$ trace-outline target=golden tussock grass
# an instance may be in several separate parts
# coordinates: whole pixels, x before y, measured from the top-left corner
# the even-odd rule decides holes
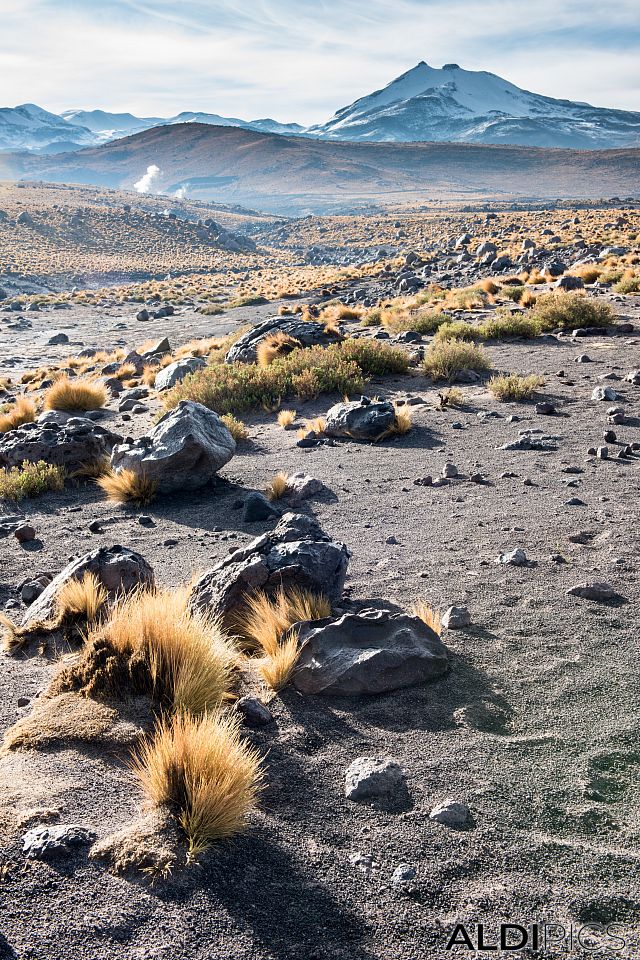
[[[281,471],[275,475],[266,488],[265,492],[267,497],[271,502],[282,498],[289,492],[289,480],[288,476],[285,472]]]
[[[239,443],[248,439],[249,435],[249,431],[244,422],[237,418],[232,414],[225,414],[220,418],[231,434],[235,442]]]
[[[326,597],[298,588],[281,588],[273,597],[261,591],[245,598],[243,608],[236,618],[235,625],[240,638],[254,650],[261,652],[262,656],[254,661],[261,676],[272,689],[278,690],[285,686],[294,671],[299,654],[298,636],[291,629],[296,622],[321,619],[331,615],[331,606]]]
[[[64,374],[46,391],[44,403],[46,409],[68,411],[87,411],[101,408],[106,404],[108,397],[106,389],[101,384],[87,380],[71,379]]]
[[[13,430],[26,423],[33,422],[37,414],[36,404],[30,399],[25,397],[19,397],[16,402],[6,409],[6,412],[0,414],[0,434]]]
[[[287,355],[296,349],[302,348],[300,341],[292,337],[281,331],[270,335],[264,338],[258,345],[256,350],[257,358],[257,362],[260,367],[265,367],[271,364],[274,360]]]
[[[277,422],[283,429],[287,429],[293,425],[297,416],[297,411],[289,409],[284,409],[279,412],[277,418]]]
[[[394,433],[401,435],[407,434],[412,429],[412,414],[410,408],[405,405],[400,407],[395,407],[395,414]]]
[[[298,430],[298,436],[301,438],[305,437],[309,432],[313,432],[317,435],[323,435],[326,427],[326,420],[322,417],[317,417],[305,421],[304,426]]]
[[[92,696],[121,695],[123,684],[151,692],[166,709],[184,709],[195,715],[217,707],[227,695],[237,657],[235,650],[215,619],[191,611],[188,607],[189,587],[182,587],[172,591],[141,588],[115,604],[107,621],[89,633],[81,660],[71,668],[63,680],[62,688],[80,688]]]
[[[438,393],[439,407],[443,409],[448,407],[455,408],[463,408],[465,401],[464,392],[459,388],[455,387],[451,387],[443,393]]]
[[[39,634],[49,633],[62,629],[67,630],[81,623],[85,625],[95,623],[103,613],[108,599],[108,592],[98,578],[92,573],[87,571],[81,578],[73,578],[63,584],[55,598],[55,614],[50,620],[31,621],[23,627],[18,627],[7,617],[0,615],[0,623],[4,629],[6,650],[14,650],[22,646],[31,638]]]
[[[411,610],[411,614],[420,619],[440,637],[442,629],[441,615],[439,611],[435,610],[426,600],[420,599],[415,602]]]
[[[105,493],[109,501],[116,503],[132,503],[139,506],[145,506],[153,501],[157,492],[157,484],[151,480],[144,474],[139,474],[134,471],[126,469],[117,472],[110,468],[96,479],[96,482]]]
[[[257,802],[263,779],[262,761],[257,751],[243,741],[237,719],[213,711],[196,718],[183,712],[160,721],[153,735],[145,741],[133,760],[132,769],[143,790],[155,805],[168,807],[174,814],[187,838],[190,858],[194,858],[215,842],[235,835],[245,827],[248,816]]]

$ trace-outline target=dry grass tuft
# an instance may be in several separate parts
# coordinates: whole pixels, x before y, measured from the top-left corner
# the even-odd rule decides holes
[[[108,592],[99,579],[90,572],[86,572],[81,579],[72,579],[63,584],[56,598],[56,605],[58,616],[62,621],[69,618],[82,619],[90,623],[94,622],[102,610],[108,598]]]
[[[159,723],[153,736],[145,741],[133,763],[133,770],[144,791],[155,805],[169,807],[175,814],[188,840],[190,858],[195,857],[216,841],[233,836],[244,828],[248,815],[255,805],[261,788],[263,773],[260,755],[242,740],[237,719],[217,713],[206,713],[198,718],[180,713]]]
[[[448,407],[453,408],[463,408],[465,401],[464,392],[459,388],[455,387],[451,387],[443,393],[438,394],[440,408],[444,409]]]
[[[394,433],[401,435],[407,434],[412,429],[412,414],[410,409],[407,405],[395,408],[395,414]]]
[[[101,408],[105,405],[108,399],[107,390],[101,384],[87,380],[71,379],[66,376],[62,376],[46,391],[44,403],[46,409],[66,411],[88,411]]]
[[[411,610],[411,614],[420,619],[440,637],[442,630],[441,613],[435,609],[426,601],[421,599],[415,602]]]
[[[257,362],[260,367],[264,367],[268,366],[276,359],[286,356],[296,349],[302,348],[300,341],[281,331],[276,333],[269,335],[258,344],[256,352],[257,356]]]
[[[289,480],[288,475],[284,472],[280,470],[274,477],[267,487],[265,492],[267,497],[271,502],[285,497],[289,490]]]
[[[138,474],[131,470],[124,470],[117,472],[109,468],[103,475],[98,477],[96,481],[98,485],[106,494],[109,501],[116,503],[132,503],[138,506],[145,506],[153,501],[157,492],[157,484],[143,474]]]
[[[214,619],[190,611],[187,606],[188,588],[184,587],[173,591],[144,588],[117,602],[106,622],[90,632],[81,659],[60,676],[60,689],[80,689],[92,696],[120,695],[128,687],[153,694],[166,708],[187,710],[194,715],[219,706],[227,693],[236,659],[235,651]]]
[[[244,422],[235,417],[233,414],[225,414],[220,418],[231,434],[234,440],[237,444],[248,439],[249,435],[249,431]]]
[[[293,425],[297,416],[297,411],[289,409],[284,409],[279,412],[277,419],[278,424],[284,429],[287,429]]]
[[[543,377],[535,375],[502,374],[493,376],[487,384],[489,390],[496,399],[505,402],[517,402],[530,399],[544,383]]]
[[[299,653],[297,634],[291,629],[296,622],[321,619],[331,615],[331,603],[323,596],[296,588],[281,589],[272,597],[260,591],[246,598],[243,609],[236,619],[236,628],[241,639],[253,649],[262,652],[262,656],[255,661],[256,667],[267,684],[276,691],[285,686],[294,671]]]
[[[0,414],[0,434],[16,429],[23,424],[35,421],[37,413],[36,405],[31,399],[24,397],[20,397],[10,406],[6,408],[6,412]]]

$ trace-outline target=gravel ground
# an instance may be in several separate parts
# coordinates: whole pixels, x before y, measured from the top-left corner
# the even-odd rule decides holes
[[[596,460],[586,450],[601,444],[608,405],[589,399],[601,377],[640,368],[640,338],[611,337],[489,345],[495,369],[544,375],[543,395],[557,404],[557,416],[537,416],[533,404],[501,405],[481,385],[464,388],[467,404],[463,410],[437,411],[435,392],[421,376],[376,381],[369,392],[399,398],[420,396],[411,433],[376,446],[347,443],[304,450],[266,414],[247,419],[252,439],[222,471],[223,483],[201,493],[152,503],[153,527],[140,526],[135,510],[115,508],[88,486],[27,503],[39,539],[28,550],[10,537],[2,541],[1,604],[17,596],[17,586],[36,570],[58,571],[75,552],[118,542],[137,549],[153,564],[160,583],[174,585],[270,527],[243,523],[234,503],[244,490],[263,489],[276,471],[304,470],[323,481],[329,490],[303,506],[352,551],[347,590],[353,598],[384,597],[407,608],[421,596],[437,607],[466,603],[473,626],[442,634],[452,656],[452,671],[437,683],[360,701],[303,697],[290,688],[269,703],[276,722],[248,735],[267,756],[269,789],[245,836],[211,849],[198,864],[157,882],[113,875],[82,853],[49,863],[25,860],[8,811],[15,793],[33,794],[33,809],[49,808],[60,823],[80,822],[101,837],[136,817],[142,803],[125,769],[126,751],[73,747],[15,754],[0,761],[5,827],[0,819],[0,958],[153,960],[185,958],[399,960],[469,954],[465,948],[445,949],[456,923],[464,923],[477,942],[476,922],[485,922],[485,937],[494,943],[499,922],[556,923],[576,932],[588,922],[616,923],[625,949],[595,955],[635,957],[640,949],[638,680],[638,485],[640,458]],[[407,771],[407,795],[386,808],[344,799],[344,772],[354,758],[365,755],[395,758]],[[52,655],[1,656],[0,724],[3,732],[33,706],[18,707],[18,697],[33,698],[57,669]],[[191,313],[144,325],[128,319],[123,338],[170,335],[177,345],[193,336],[223,332],[234,324]],[[102,345],[116,313],[76,310],[35,315],[35,329],[72,327],[83,346]],[[605,381],[618,392],[628,423],[614,429],[625,443],[640,441],[640,388],[623,381]],[[470,805],[473,823],[458,831],[428,819],[432,806],[448,796]],[[557,452],[509,452],[498,448],[528,427],[559,436]],[[587,580],[606,580],[624,597],[605,605],[567,596],[568,587]],[[567,941],[518,954],[543,958],[593,956],[594,951]],[[461,477],[442,487],[416,486],[413,480],[440,473],[447,461],[456,464]],[[106,425],[142,434],[156,408],[126,425],[114,411],[105,416]],[[523,547],[531,566],[513,567],[494,563],[500,552]],[[16,337],[8,346],[31,364],[44,348]],[[391,875],[401,863],[415,866],[416,878],[398,887]],[[297,408],[303,416],[322,414],[331,402],[324,398]],[[254,321],[274,311],[272,306],[241,311],[236,318]],[[77,347],[46,348],[47,358],[70,355]],[[625,318],[640,321],[640,308],[625,306]],[[90,534],[88,523],[100,520],[105,533]],[[480,419],[481,411],[497,411],[500,418]],[[469,482],[473,473],[484,474],[485,484]],[[593,363],[573,363],[585,351]]]

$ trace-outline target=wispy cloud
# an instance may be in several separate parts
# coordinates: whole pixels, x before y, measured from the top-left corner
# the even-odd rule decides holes
[[[79,106],[131,111],[143,115],[169,115],[188,108],[248,118],[269,116],[306,123],[324,120],[342,105],[385,84],[423,58],[437,67],[446,61],[497,73],[525,88],[548,95],[640,110],[640,26],[637,0],[619,0],[607,6],[604,21],[601,0],[538,0],[533,10],[516,0],[323,0],[305,4],[295,0],[111,0],[98,5],[92,0],[2,0],[2,106],[31,100],[55,111]]]

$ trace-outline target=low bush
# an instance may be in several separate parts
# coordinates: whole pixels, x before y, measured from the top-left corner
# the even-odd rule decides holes
[[[483,347],[456,339],[447,341],[435,341],[431,343],[425,355],[423,365],[425,373],[434,380],[451,381],[460,370],[467,369],[482,372],[489,368],[489,359]]]
[[[50,491],[59,491],[64,488],[65,474],[63,468],[49,464],[43,461],[32,463],[24,461],[21,467],[6,468],[0,469],[0,499],[10,500],[18,502],[24,499],[34,497]]]
[[[548,331],[556,328],[567,329],[576,329],[586,327],[604,327],[612,323],[615,318],[615,313],[609,304],[592,300],[581,294],[555,292],[539,296],[532,310],[531,319],[539,324],[541,331]]]
[[[487,385],[490,392],[499,400],[505,402],[520,402],[531,398],[544,383],[544,379],[536,375],[501,374],[491,378]]]

